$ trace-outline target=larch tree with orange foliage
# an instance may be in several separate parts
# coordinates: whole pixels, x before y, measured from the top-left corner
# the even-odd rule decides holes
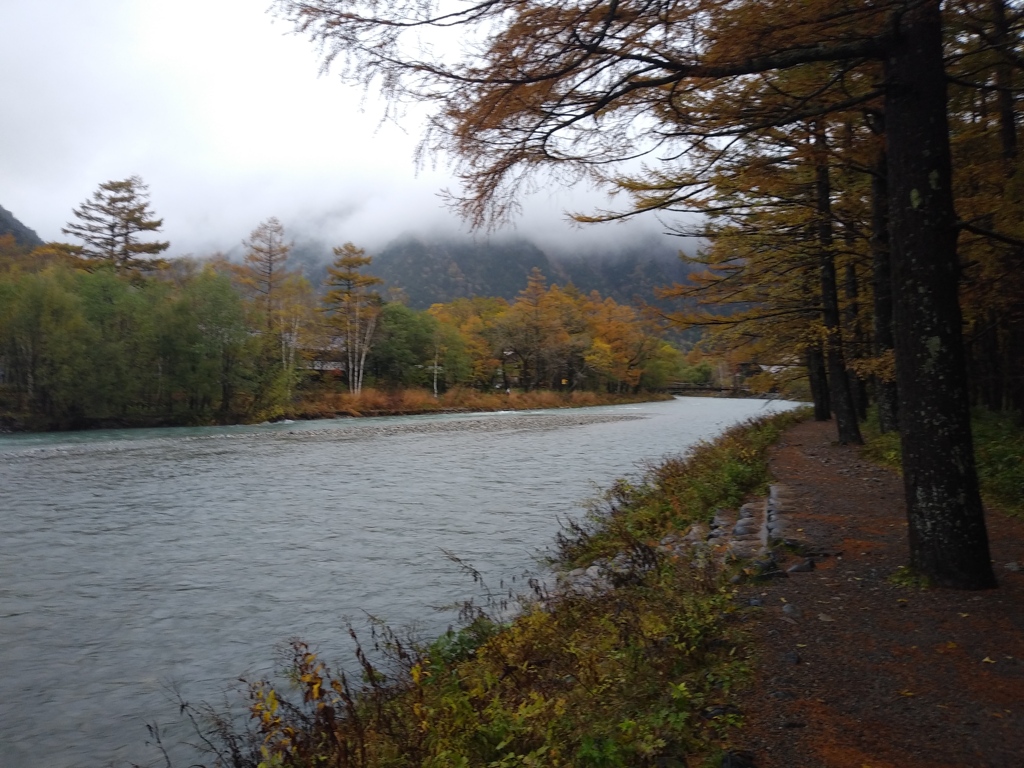
[[[362,273],[362,269],[372,263],[372,257],[366,255],[365,251],[351,243],[332,249],[336,258],[328,270],[327,291],[322,300],[330,324],[339,331],[346,362],[346,375],[350,391],[357,394],[362,391],[367,357],[372,344],[382,304],[381,296],[372,288],[383,283],[380,278]]]

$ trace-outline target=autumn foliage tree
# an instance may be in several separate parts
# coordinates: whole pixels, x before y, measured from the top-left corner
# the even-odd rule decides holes
[[[480,387],[490,387],[497,371],[502,370],[503,352],[494,341],[493,328],[496,321],[508,311],[508,303],[505,299],[494,297],[475,297],[471,298],[460,298],[445,304],[434,304],[428,311],[441,325],[454,331],[462,340],[462,346],[468,358],[467,379],[458,381]]]
[[[527,277],[527,284],[512,303],[493,298],[462,299],[430,307],[429,313],[439,321],[442,330],[449,328],[462,338],[459,345],[468,358],[469,383],[481,387],[564,390],[601,390],[613,393],[635,392],[645,387],[657,388],[685,378],[687,368],[680,352],[664,341],[658,325],[636,309],[595,293],[584,295],[572,286],[548,285],[543,273],[535,269]]]
[[[978,85],[999,97],[1002,112],[1012,112],[1013,77],[1020,64],[1019,17],[1014,3],[925,0],[846,0],[717,2],[710,0],[541,1],[487,0],[455,6],[423,0],[382,4],[369,0],[280,0],[279,9],[320,44],[342,73],[368,85],[377,78],[397,104],[406,96],[436,105],[427,146],[448,150],[458,159],[466,193],[454,202],[476,226],[513,214],[519,197],[541,170],[566,180],[585,177],[617,187],[635,175],[636,158],[647,155],[646,186],[662,193],[619,215],[683,208],[715,187],[713,175],[700,176],[702,156],[728,157],[738,136],[756,136],[758,130],[813,124],[853,108],[874,109],[884,115],[885,188],[895,364],[912,564],[940,585],[976,589],[995,585],[974,465],[969,418],[969,395],[958,291],[960,270],[947,106],[946,32],[953,29],[963,41],[975,40],[992,60],[992,78]],[[822,174],[833,167],[825,154],[833,136],[817,131],[814,190],[816,221],[811,232],[820,256],[822,341],[832,381],[846,376],[834,298],[825,282],[836,254],[833,195]],[[430,55],[423,30],[456,27],[468,42],[459,56]],[[722,92],[775,89],[780,99],[720,99]],[[814,88],[791,87],[793,79],[809,72],[811,82],[824,65],[828,75]],[[1004,153],[1017,128],[1004,118]],[[699,182],[682,188],[674,180],[681,170]],[[1006,242],[1018,242],[1012,234],[994,232]],[[994,231],[976,220],[974,231]]]
[[[971,367],[972,398],[978,404],[994,410],[1024,411],[1024,230],[1021,225],[1024,202],[1021,185],[1021,159],[1018,134],[1020,94],[1024,84],[1020,3],[997,0],[966,3],[951,19],[947,36],[947,71],[950,82],[950,115],[957,213],[961,224],[959,246],[961,255],[963,304],[967,329],[965,340]]]
[[[357,394],[362,390],[367,356],[372,345],[382,304],[381,296],[373,288],[383,282],[380,278],[365,274],[361,270],[372,263],[372,257],[366,255],[365,251],[350,242],[333,249],[335,259],[332,266],[328,268],[327,291],[322,300],[330,325],[338,331],[346,364],[346,374],[350,391]]]
[[[287,264],[291,246],[285,239],[284,229],[277,217],[271,217],[257,226],[243,243],[246,250],[241,267],[237,271],[239,281],[252,295],[260,311],[268,333],[273,332],[276,315],[280,308],[285,282],[289,275]]]
[[[248,300],[249,319],[254,333],[261,339],[262,360],[253,408],[266,415],[274,415],[275,403],[289,398],[295,384],[302,355],[316,326],[316,300],[312,286],[299,271],[289,268],[288,261],[292,246],[286,239],[284,227],[276,217],[271,217],[258,225],[243,243],[246,250],[241,264],[224,265]]]

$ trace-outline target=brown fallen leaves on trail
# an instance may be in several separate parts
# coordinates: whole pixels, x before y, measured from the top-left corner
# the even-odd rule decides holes
[[[1000,588],[982,592],[958,592],[903,585],[898,577],[908,552],[901,480],[892,473],[874,467],[854,448],[833,445],[834,427],[828,423],[805,422],[789,430],[775,450],[771,466],[776,481],[788,487],[793,522],[810,552],[821,552],[816,569],[750,588],[750,596],[765,594],[762,607],[743,611],[756,639],[755,682],[740,698],[746,726],[735,734],[736,746],[755,755],[757,768],[1018,768],[1024,751],[1024,574],[1005,565],[1024,561],[1024,522],[990,511],[988,527]],[[804,610],[802,618],[781,613],[783,604]],[[786,661],[798,646],[800,663]],[[808,610],[830,604],[829,611]]]

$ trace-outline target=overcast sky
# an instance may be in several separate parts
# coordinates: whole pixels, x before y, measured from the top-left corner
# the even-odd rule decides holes
[[[460,223],[443,206],[436,193],[452,184],[445,161],[417,170],[413,158],[422,116],[410,115],[401,126],[380,121],[383,109],[375,99],[329,75],[319,76],[319,62],[312,44],[266,12],[269,0],[0,0],[2,28],[0,95],[0,203],[45,240],[67,239],[59,230],[99,183],[138,174],[149,184],[153,210],[165,220],[164,233],[176,255],[233,249],[262,220],[276,215],[294,236],[316,237],[335,244],[350,240],[373,251],[404,232],[457,229]],[[554,189],[530,198],[515,232],[550,248],[560,241],[580,250],[629,235],[662,230],[654,219],[626,229],[610,224],[578,230],[564,221],[564,209],[585,207],[595,196]]]

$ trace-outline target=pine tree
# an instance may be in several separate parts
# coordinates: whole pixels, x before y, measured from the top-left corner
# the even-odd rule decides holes
[[[164,220],[155,218],[149,207],[148,187],[139,176],[134,175],[125,180],[102,182],[93,197],[72,211],[77,221],[70,222],[61,231],[83,241],[82,255],[101,263],[110,265],[119,272],[153,268],[159,263],[142,257],[159,255],[169,247],[169,242],[145,242],[138,239],[140,233],[160,231]]]

